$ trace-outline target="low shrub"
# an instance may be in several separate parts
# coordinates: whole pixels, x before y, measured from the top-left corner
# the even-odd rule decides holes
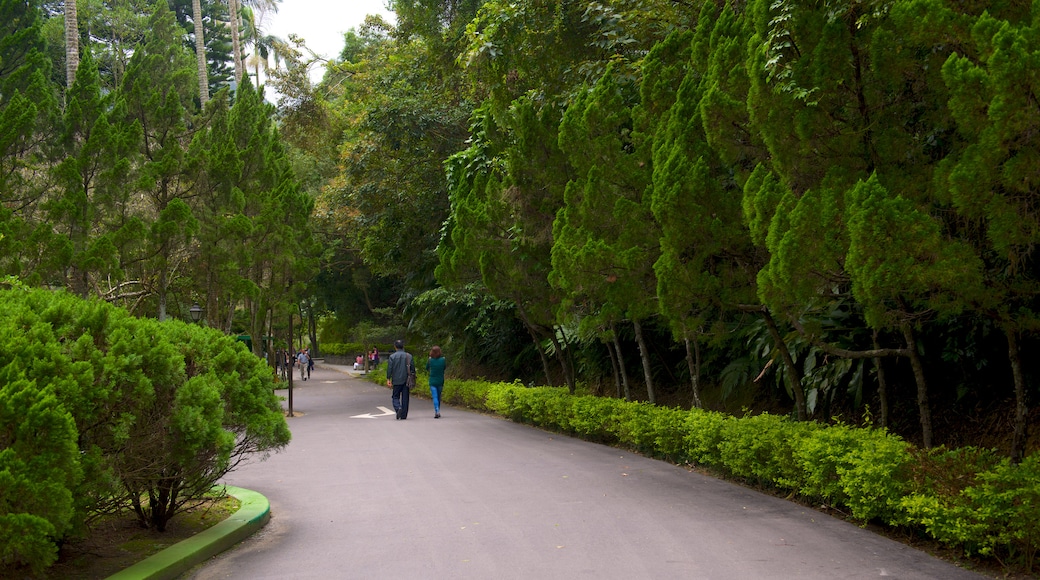
[[[81,533],[89,519],[114,509],[133,509],[142,525],[160,530],[188,502],[205,493],[247,454],[273,452],[288,443],[290,434],[274,390],[273,376],[266,364],[233,338],[218,331],[179,322],[135,318],[125,311],[97,300],[84,300],[66,293],[16,287],[0,292],[0,426],[0,561],[0,576],[25,576],[24,570],[37,575],[54,561],[60,541]],[[154,498],[144,506],[141,497]]]
[[[957,450],[938,449],[920,456],[921,461],[914,466],[913,490],[899,501],[907,524],[921,527],[931,536],[949,545],[961,547],[969,554],[995,557],[1006,562],[1014,562],[1030,570],[1034,568],[1040,543],[1040,455],[1032,454],[1016,465],[989,450],[966,448]]]
[[[774,486],[780,483],[799,479],[799,475],[794,458],[794,449],[809,423],[794,423],[786,417],[768,414],[761,414],[725,423],[722,427],[721,439],[719,443],[721,465],[732,474],[761,485]]]
[[[723,463],[721,447],[727,423],[736,419],[731,416],[716,412],[693,409],[687,415],[684,426],[683,442],[687,460],[692,463],[708,466],[722,467]]]
[[[622,400],[590,396],[574,397],[566,432],[588,440],[602,443],[615,444],[621,441],[619,436],[621,419],[624,406]]]
[[[329,355],[355,357],[359,354],[367,354],[373,346],[378,349],[380,356],[380,360],[384,361],[388,355],[394,351],[392,344],[378,344],[366,346],[361,343],[352,342],[346,343],[325,343],[321,344],[320,355]]]

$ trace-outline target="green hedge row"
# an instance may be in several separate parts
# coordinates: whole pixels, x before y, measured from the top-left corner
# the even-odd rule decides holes
[[[98,301],[85,301],[65,293],[26,289],[8,279],[9,289],[0,291],[0,578],[40,575],[56,560],[61,540],[81,534],[92,517],[117,510],[133,509],[142,525],[163,530],[167,521],[191,499],[202,496],[247,453],[266,453],[288,444],[290,435],[269,368],[235,339],[214,330],[179,322],[135,318],[123,310]]]
[[[371,347],[367,348],[361,343],[352,342],[350,343],[326,343],[321,345],[321,355],[333,355],[353,357],[360,353],[367,353]],[[392,345],[376,344],[375,347],[379,350],[381,362],[394,350]]]
[[[923,451],[885,430],[794,421],[784,417],[767,414],[739,417],[704,410],[684,410],[593,396],[572,396],[563,388],[529,387],[519,384],[451,380],[441,398],[444,402],[498,414],[514,421],[632,450],[677,463],[707,466],[720,474],[797,495],[810,502],[840,508],[862,523],[872,521],[914,530],[975,555],[991,557],[1032,570],[1040,543],[1040,454],[1033,453],[1017,466],[989,450],[969,449]],[[422,379],[417,394],[430,394]]]

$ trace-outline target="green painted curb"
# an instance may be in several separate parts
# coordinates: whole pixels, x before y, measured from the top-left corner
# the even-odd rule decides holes
[[[233,546],[262,528],[270,520],[270,504],[266,497],[257,492],[227,485],[226,492],[241,501],[240,509],[225,520],[194,536],[178,543],[110,577],[106,580],[162,580],[173,579],[195,566]]]

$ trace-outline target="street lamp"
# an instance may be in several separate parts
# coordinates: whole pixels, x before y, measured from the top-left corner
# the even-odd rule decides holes
[[[194,323],[198,323],[200,321],[203,309],[195,302],[189,310],[190,315]]]

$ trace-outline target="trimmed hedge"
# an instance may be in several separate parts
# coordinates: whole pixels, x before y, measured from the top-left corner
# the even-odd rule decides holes
[[[366,349],[362,343],[322,343],[320,355],[329,355],[344,356],[353,358],[362,353],[367,354],[371,348]],[[381,360],[384,360],[394,349],[392,345],[378,344],[373,345],[379,350]]]
[[[441,401],[499,415],[514,421],[636,451],[676,463],[709,466],[720,473],[846,511],[854,520],[911,528],[972,555],[994,557],[1006,564],[1014,562],[1032,571],[1040,542],[1040,454],[1032,454],[1017,466],[989,451],[976,449],[920,451],[896,435],[880,429],[792,421],[786,417],[764,414],[738,418],[711,411],[678,409],[602,397],[570,395],[566,389],[468,380],[452,380],[447,383]],[[421,378],[415,393],[429,396],[428,388]]]

